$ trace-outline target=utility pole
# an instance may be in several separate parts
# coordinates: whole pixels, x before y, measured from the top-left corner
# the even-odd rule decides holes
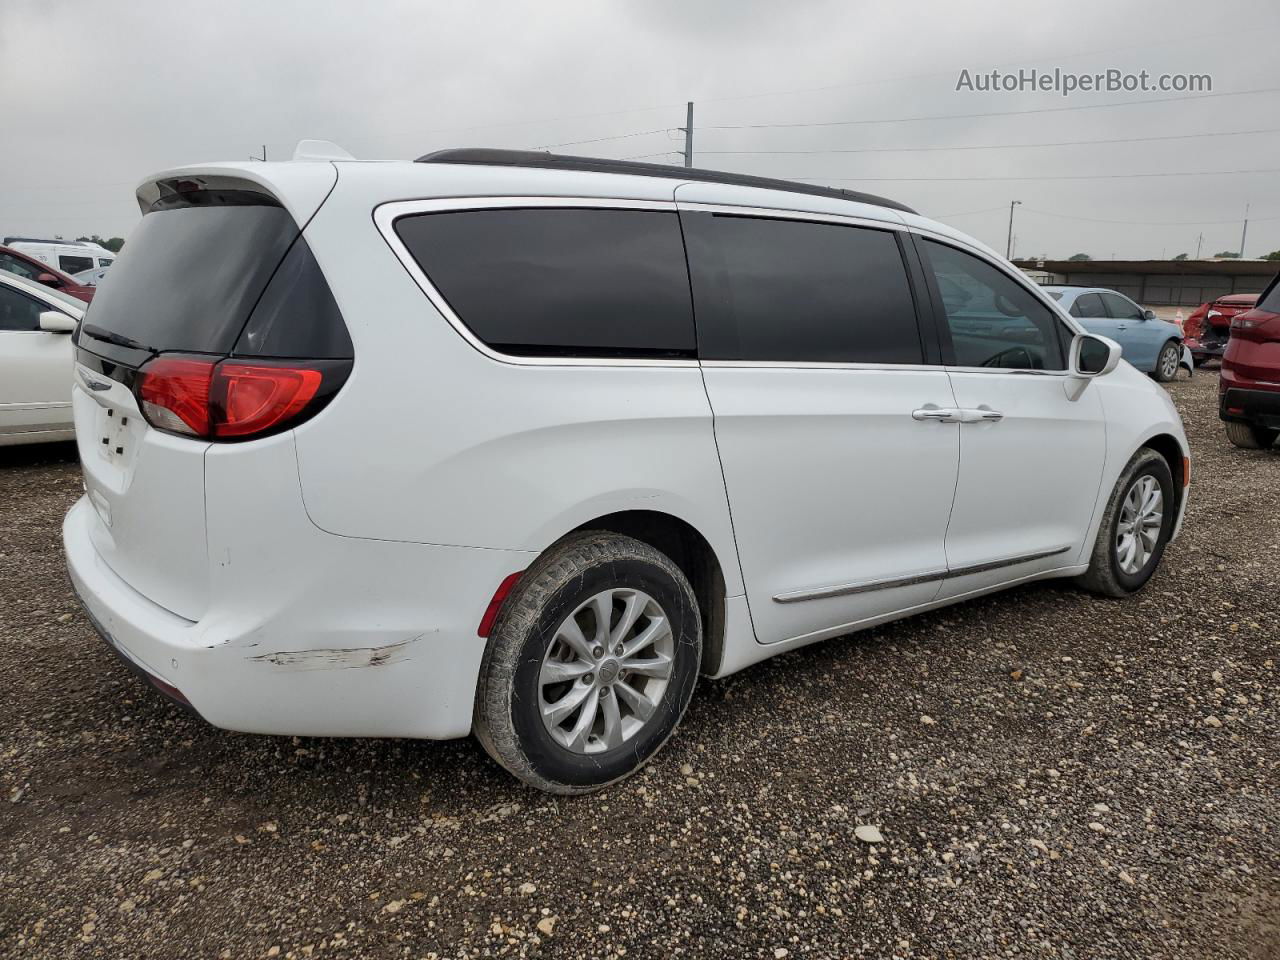
[[[1006,249],[1006,258],[1010,260],[1012,256],[1013,234],[1013,230],[1014,208],[1022,201],[1012,200],[1010,206],[1008,233]]]
[[[1239,253],[1239,259],[1244,259],[1244,255],[1245,241],[1247,236],[1248,218],[1249,205],[1247,202],[1246,206]]]
[[[1199,260],[1201,258],[1201,254],[1203,239],[1203,231],[1198,236],[1196,252],[1196,260]]]
[[[262,156],[258,157],[255,155],[250,155],[250,159],[255,161],[266,162],[267,158],[267,148],[264,143],[262,146]]]
[[[684,159],[684,165],[687,169],[693,166],[693,129],[694,103],[691,101],[687,103],[687,117],[686,126],[678,129],[682,130],[685,134]]]

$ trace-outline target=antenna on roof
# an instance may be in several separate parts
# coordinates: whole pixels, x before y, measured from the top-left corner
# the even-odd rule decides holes
[[[319,161],[352,160],[357,158],[341,147],[329,141],[305,139],[298,142],[292,157],[293,161]]]

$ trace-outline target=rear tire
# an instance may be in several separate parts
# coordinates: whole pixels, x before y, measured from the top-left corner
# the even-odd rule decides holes
[[[1175,380],[1180,366],[1181,354],[1181,346],[1174,341],[1170,340],[1162,347],[1157,359],[1154,376],[1158,382],[1169,382]]]
[[[1235,446],[1247,449],[1266,449],[1274,445],[1280,434],[1280,430],[1228,420],[1225,424],[1227,437]]]
[[[680,720],[691,699],[701,662],[702,626],[697,600],[685,575],[666,555],[639,540],[605,531],[587,531],[568,537],[533,563],[504,604],[492,632],[482,662],[473,716],[474,734],[492,758],[512,774],[540,790],[566,795],[592,792],[634,773],[662,747]]]
[[[1076,581],[1086,590],[1112,597],[1125,597],[1142,588],[1158,568],[1176,520],[1175,488],[1169,464],[1157,451],[1144,447],[1133,456],[1119,478],[1106,506],[1092,554],[1089,569]],[[1153,499],[1156,488],[1159,492],[1159,526],[1150,522],[1155,514],[1143,511],[1144,501]],[[1143,539],[1144,530],[1150,539]]]

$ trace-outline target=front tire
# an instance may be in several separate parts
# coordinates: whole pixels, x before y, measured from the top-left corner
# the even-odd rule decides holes
[[[472,723],[477,737],[490,756],[516,777],[540,789],[560,795],[592,792],[634,773],[661,748],[680,720],[690,700],[701,663],[702,627],[697,600],[686,577],[666,555],[636,539],[604,531],[586,531],[565,539],[537,560],[522,578],[498,615],[482,663]]]
[[[1100,525],[1089,568],[1077,581],[1087,590],[1113,597],[1125,597],[1142,588],[1155,572],[1171,535],[1176,517],[1176,492],[1169,464],[1161,454],[1149,448],[1141,448],[1131,459],[1122,473],[1109,499]]]
[[[1180,366],[1181,354],[1181,348],[1176,342],[1171,340],[1162,347],[1157,359],[1154,375],[1155,379],[1160,382],[1169,382],[1175,380]]]
[[[1253,424],[1231,421],[1225,423],[1227,436],[1231,443],[1238,447],[1249,449],[1266,449],[1271,447],[1280,435],[1280,430],[1258,426]]]

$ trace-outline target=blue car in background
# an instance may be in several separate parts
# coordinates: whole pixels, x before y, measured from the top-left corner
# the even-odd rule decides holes
[[[1121,345],[1123,358],[1136,368],[1153,375],[1157,381],[1168,382],[1176,378],[1180,365],[1191,369],[1189,353],[1183,349],[1183,331],[1176,324],[1157,318],[1155,314],[1115,291],[1102,288],[1063,286],[1046,286],[1042,288],[1090,332],[1113,339]]]

